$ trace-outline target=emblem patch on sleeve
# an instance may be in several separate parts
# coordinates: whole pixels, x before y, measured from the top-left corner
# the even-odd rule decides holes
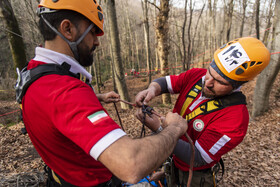
[[[196,131],[201,132],[203,130],[204,126],[204,122],[202,120],[198,119],[196,119],[193,123],[193,127]]]
[[[96,112],[87,117],[93,124],[96,124],[110,117],[103,111],[99,111],[97,112]]]

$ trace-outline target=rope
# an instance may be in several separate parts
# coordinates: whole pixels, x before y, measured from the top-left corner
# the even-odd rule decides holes
[[[185,133],[185,135],[187,138],[191,146],[192,152],[191,158],[190,161],[189,174],[188,178],[188,182],[187,187],[190,187],[191,186],[191,182],[193,174],[194,159],[195,157],[195,150],[192,139],[191,139],[187,133]]]
[[[122,130],[125,131],[123,127],[122,123],[118,110],[115,102],[114,101],[114,106],[119,120]]]
[[[0,27],[0,29],[1,29],[15,35],[23,39],[23,36],[19,35],[19,34],[9,30],[3,27]]]
[[[3,27],[0,27],[0,29],[12,34],[17,36],[23,39],[24,39],[23,36],[10,30]],[[33,44],[37,45],[39,44],[29,40],[29,42]]]
[[[11,176],[12,177],[6,178],[4,177],[6,176],[1,176],[0,179],[0,186],[13,186],[20,187],[25,186],[32,187],[39,186],[39,184],[44,184],[45,182],[45,172],[33,171],[31,172],[26,172]]]
[[[190,187],[192,179],[193,173],[194,160],[195,154],[195,150],[192,139],[189,136],[186,131],[185,135],[187,138],[191,146],[192,153],[191,155],[189,171],[188,182],[187,187]],[[144,115],[144,117],[143,121],[141,121],[143,125],[142,127],[141,136],[142,138],[142,132],[144,132],[144,137],[145,135],[145,120],[146,114],[150,115],[153,114],[159,117],[164,117],[153,110],[153,108],[146,105],[142,105],[142,111]],[[120,99],[119,101],[123,102],[127,104],[129,104],[135,107],[136,107],[136,104],[125,101]],[[116,109],[117,111],[117,108]]]
[[[8,113],[7,113],[0,115],[0,117],[1,117],[11,114],[15,113],[21,110],[19,109]]]

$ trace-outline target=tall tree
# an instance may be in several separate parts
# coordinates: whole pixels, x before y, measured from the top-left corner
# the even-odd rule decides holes
[[[263,40],[262,40],[266,46],[268,44],[268,40],[270,31],[270,26],[271,28],[272,23],[271,19],[273,15],[273,9],[275,6],[274,7],[275,3],[275,0],[270,0],[268,14],[266,20],[267,20],[267,24],[265,28],[265,31],[263,36]]]
[[[259,19],[260,9],[260,0],[256,0],[256,5],[255,3],[256,7],[256,13],[255,11],[256,15],[255,23],[256,31],[256,36],[259,40],[260,38],[260,23]]]
[[[140,61],[139,46],[137,45],[139,45],[137,33],[135,31],[135,46],[136,50],[135,48],[136,52],[136,56],[137,64],[137,69],[136,67],[137,72],[140,72],[141,68]]]
[[[203,12],[206,4],[205,1],[202,8],[200,11],[197,21],[195,25],[196,25],[194,31],[194,33],[192,43],[192,55],[194,56],[197,52],[198,49],[196,49],[195,44],[197,34],[198,34],[198,38],[196,44],[197,42],[197,46],[201,46],[201,40],[202,38],[200,36],[201,32],[202,32],[200,28],[198,32],[198,29],[199,23]],[[195,58],[194,60],[196,60]]]
[[[209,16],[207,19],[209,19],[209,22],[207,23],[208,27],[208,44],[209,44],[208,48],[209,48],[211,52],[209,53],[213,54],[216,47],[216,12],[217,0],[213,0],[213,3],[212,0],[208,0]]]
[[[120,44],[119,33],[117,21],[115,4],[115,0],[107,0],[106,3],[107,7],[107,11],[109,22],[110,31],[110,35],[112,46],[112,50],[114,61],[114,68],[115,76],[116,86],[120,95],[121,99],[125,100],[130,101],[130,99],[128,93],[126,82],[124,74],[124,70],[122,64],[121,53],[120,48],[121,50]],[[130,107],[129,105],[122,103],[121,104],[121,108],[125,109],[129,109]]]
[[[129,41],[128,49],[129,55],[128,60],[129,58],[130,66],[131,68],[135,68],[136,64],[135,66],[135,57],[134,59],[135,55],[134,46],[133,44],[134,38],[132,30],[132,26],[131,21],[132,19],[129,13],[128,8],[129,10],[128,4],[126,1],[125,11],[127,23],[127,29]]]
[[[148,12],[148,8],[147,1],[149,0],[144,0],[144,3],[142,0],[144,19],[144,29],[145,41],[147,64],[147,69],[149,80],[148,82],[150,85],[151,81],[151,59],[150,40],[149,27]]]
[[[258,77],[254,93],[253,101],[253,105],[252,116],[254,118],[257,116],[261,115],[263,112],[268,110],[269,106],[269,97],[273,84],[280,69],[280,54],[272,54],[271,57],[270,63],[268,66]],[[271,46],[271,50],[273,53],[275,49],[277,53],[280,48],[280,0],[276,0],[274,14],[273,25],[273,29],[272,33],[274,40],[272,40]]]
[[[95,60],[92,65],[94,73],[94,77],[96,82],[96,85],[98,93],[100,93],[100,88],[98,76],[97,67],[97,63]],[[96,55],[97,57],[97,54]]]
[[[245,24],[246,12],[247,4],[248,6],[247,0],[242,0],[242,16],[240,28],[239,37],[242,37],[243,36],[244,24]]]
[[[159,59],[158,54],[158,48],[157,50],[158,42],[156,37],[155,39],[155,44],[154,42],[155,47],[154,51],[155,57],[155,65],[156,73],[160,67]],[[153,17],[153,26],[156,27],[155,24],[156,26],[156,20],[155,22],[156,18],[157,7],[158,8],[157,6],[154,6]],[[157,4],[156,3],[156,0],[153,0],[153,5]]]
[[[168,39],[168,34],[169,28],[168,24],[169,10],[169,0],[160,0],[160,3],[159,12],[157,16],[156,31],[156,35],[158,42],[158,51],[159,59],[161,66],[161,75],[164,76],[169,75],[168,56],[169,52]],[[166,104],[167,104],[171,103],[171,99],[170,94],[163,94],[162,97],[163,103]]]
[[[186,61],[186,49],[185,38],[185,34],[187,18],[187,1],[189,0],[185,0],[184,13],[184,18],[182,28],[182,35],[181,40],[182,38],[183,56],[183,62],[182,67],[183,65],[183,70],[184,72],[187,68],[188,70],[189,65],[188,67],[188,64],[186,69],[186,63],[189,63],[187,62]]]
[[[187,70],[191,69],[190,68],[191,60],[192,53],[191,49],[192,45],[191,47],[192,42],[191,29],[192,21],[193,13],[193,9],[192,0],[190,0],[189,4],[190,12],[189,20],[188,31],[188,45],[187,60]]]
[[[232,0],[226,1],[228,0],[224,0],[224,4],[225,18],[225,24],[224,22],[226,29],[225,27],[226,31],[225,36],[225,41],[224,43],[228,42],[229,40],[230,42],[230,35],[232,23],[233,11],[234,5],[234,1]]]
[[[26,55],[25,48],[22,36],[21,37],[21,32],[16,17],[15,17],[13,9],[9,0],[0,0],[0,9],[4,19],[7,29],[9,32],[7,33],[9,44],[13,59],[15,69],[17,66],[20,70],[25,66],[26,62]]]

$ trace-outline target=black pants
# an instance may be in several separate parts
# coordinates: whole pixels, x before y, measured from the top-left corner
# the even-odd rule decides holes
[[[45,171],[48,175],[48,176],[46,184],[47,187],[76,187],[76,186],[71,184],[67,182],[62,178],[51,170],[48,166],[45,166]],[[100,184],[94,187],[121,187],[122,181],[116,177],[114,175],[110,180],[104,183]],[[56,181],[55,179],[54,177],[56,177]]]

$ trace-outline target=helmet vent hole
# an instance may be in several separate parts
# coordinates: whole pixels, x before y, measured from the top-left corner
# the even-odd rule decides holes
[[[257,61],[251,61],[250,66],[253,66],[256,62]]]
[[[236,75],[239,75],[243,73],[245,71],[243,69],[239,67],[235,72]]]
[[[60,0],[51,0],[55,3],[59,1]]]
[[[103,14],[100,12],[98,12],[98,16],[100,21],[104,20],[103,19]]]
[[[96,0],[94,0],[93,1],[96,5]]]
[[[100,11],[102,11],[101,7],[99,6],[96,8]]]
[[[262,64],[262,62],[257,62],[257,66],[258,65]]]
[[[248,68],[248,64],[247,63],[243,63],[242,65],[246,70]]]

